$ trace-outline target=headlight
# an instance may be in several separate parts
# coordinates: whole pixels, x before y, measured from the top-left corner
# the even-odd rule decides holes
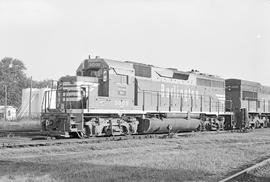
[[[51,120],[47,120],[45,122],[47,127],[48,126],[53,124],[53,121]]]

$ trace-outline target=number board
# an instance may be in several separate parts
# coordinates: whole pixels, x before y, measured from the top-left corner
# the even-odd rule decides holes
[[[89,62],[88,65],[88,67],[95,68],[101,68],[102,64],[99,62]]]

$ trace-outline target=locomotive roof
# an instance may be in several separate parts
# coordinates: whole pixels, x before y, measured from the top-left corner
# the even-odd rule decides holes
[[[129,70],[133,70],[133,65],[132,63],[119,61],[108,59],[102,59],[109,67],[113,68],[117,68]]]
[[[196,76],[197,77],[205,78],[209,79],[226,80],[216,75],[213,75],[204,73],[200,73],[200,72],[196,70],[197,71],[191,70],[193,71],[181,71],[176,68],[164,68],[151,65],[147,64],[140,63],[136,62],[128,61],[127,62],[135,64],[143,65],[151,67],[161,76],[166,77],[172,77],[174,73],[179,74],[189,75],[192,74]]]
[[[85,69],[84,66],[85,61],[92,62],[98,62],[105,63],[103,64],[107,66],[106,67],[119,69],[124,70],[133,71],[134,69],[134,65],[141,65],[153,68],[153,70],[159,74],[161,76],[168,77],[172,77],[174,73],[179,74],[188,75],[192,74],[198,77],[209,79],[213,79],[224,80],[224,79],[218,76],[214,75],[207,74],[198,72],[199,71],[179,71],[178,69],[174,68],[163,68],[147,64],[130,61],[118,61],[110,59],[101,58],[97,57],[99,58],[89,59],[88,59],[82,62],[79,67],[78,66],[77,72],[81,70]]]
[[[263,85],[258,82],[248,81],[249,80],[235,79],[226,79],[226,84],[233,85],[242,85],[240,86],[245,88],[245,89],[254,87],[258,89],[262,89],[261,90],[262,93],[266,93],[270,94],[270,87],[268,86]]]
[[[105,66],[112,68],[116,68],[125,70],[129,70],[129,71],[133,70],[133,65],[130,63],[118,61],[113,60],[109,59],[97,58],[93,59],[87,59],[82,62],[79,66],[77,70],[77,72],[81,70],[85,69],[85,62],[89,62],[87,63],[94,62],[100,62],[104,64],[102,65],[107,65]]]
[[[195,77],[210,79],[220,80],[225,81],[225,79],[216,75],[206,74],[207,73],[194,72],[192,71],[188,73],[192,74],[197,76]]]
[[[246,80],[238,79],[226,79],[227,84],[228,83],[242,85],[257,86],[262,86],[260,83]]]

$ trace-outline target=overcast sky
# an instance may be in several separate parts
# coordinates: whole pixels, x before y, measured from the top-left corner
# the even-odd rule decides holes
[[[56,79],[65,75],[74,75],[79,64],[90,55],[119,60],[137,61],[162,67],[174,67],[184,71],[196,69],[202,72],[219,75],[224,78],[238,78],[257,81],[270,86],[270,0],[264,0],[45,0],[0,0],[0,59],[8,56],[20,59],[24,62],[27,68],[27,74],[37,80],[48,79]]]

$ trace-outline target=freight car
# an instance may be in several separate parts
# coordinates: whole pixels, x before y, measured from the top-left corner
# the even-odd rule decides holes
[[[264,86],[259,83],[255,82],[237,79],[228,79],[225,81],[226,85],[226,100],[230,101],[226,103],[226,108],[232,108],[227,111],[235,112],[236,117],[235,121],[242,121],[239,118],[240,109],[245,109],[247,113],[247,127],[254,128],[265,127],[269,127],[270,109],[270,87]],[[239,123],[235,123],[235,125],[239,125]]]
[[[172,68],[162,68],[150,65],[127,61],[116,61],[97,57],[93,59],[89,57],[80,64],[76,72],[76,76],[66,76],[59,79],[56,91],[56,109],[49,109],[46,102],[50,99],[44,97],[43,110],[41,117],[42,130],[52,135],[59,135],[68,137],[76,135],[80,137],[93,136],[132,134],[138,133],[142,134],[187,131],[195,130],[199,128],[204,129],[215,129],[222,128],[224,120],[231,120],[231,113],[225,111],[225,80],[217,76],[207,74],[203,74],[193,70],[189,72],[180,71]],[[51,94],[44,94],[48,97]]]

